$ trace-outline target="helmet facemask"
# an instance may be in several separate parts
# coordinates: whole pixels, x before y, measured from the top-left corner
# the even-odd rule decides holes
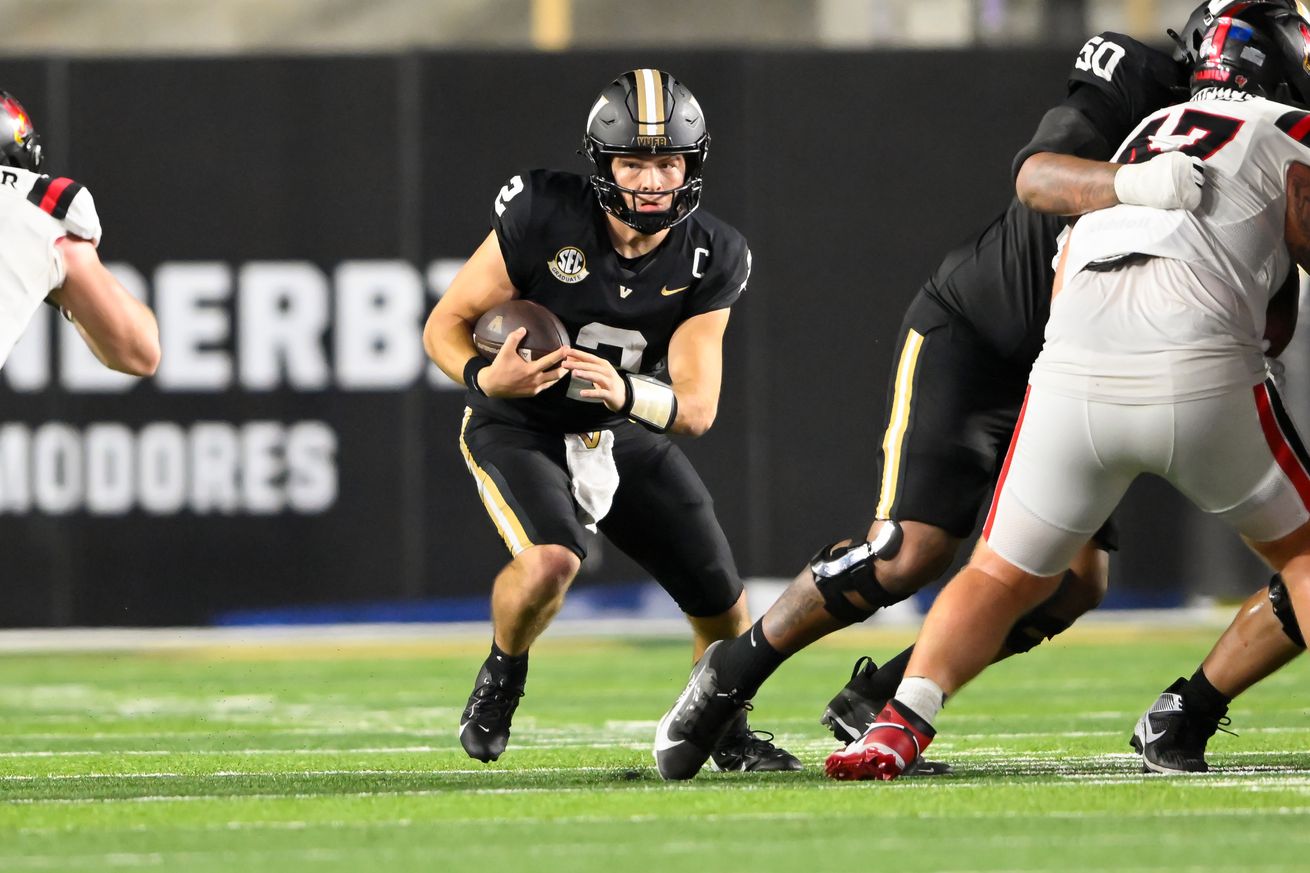
[[[648,152],[614,151],[588,135],[583,147],[596,168],[591,178],[600,205],[604,211],[626,225],[643,234],[653,234],[672,227],[684,220],[699,206],[703,183],[700,173],[707,145],[694,153],[660,150]],[[658,191],[645,191],[623,187],[615,180],[613,172],[613,159],[626,155],[661,155],[684,154],[686,165],[683,184],[675,188]],[[629,205],[629,196],[635,206],[638,197],[671,196],[670,209],[659,212],[643,212]]]

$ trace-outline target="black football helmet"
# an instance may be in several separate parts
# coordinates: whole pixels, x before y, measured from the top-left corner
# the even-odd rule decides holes
[[[1242,91],[1270,98],[1284,81],[1278,49],[1254,27],[1241,19],[1219,17],[1205,34],[1200,45],[1198,58],[1193,65],[1189,84],[1193,93],[1206,88],[1225,88]]]
[[[591,178],[601,209],[642,234],[652,234],[680,223],[699,207],[702,185],[701,172],[708,153],[709,138],[703,113],[694,95],[681,83],[665,71],[647,68],[627,72],[612,82],[599,94],[590,111],[581,152],[592,161],[595,171]],[[628,207],[623,196],[643,193],[618,186],[613,177],[612,158],[621,155],[675,155],[685,155],[686,167],[683,185],[664,193],[673,194],[670,210],[644,213]]]
[[[1260,26],[1257,16],[1282,12],[1310,21],[1310,14],[1301,0],[1203,0],[1192,12],[1180,33],[1169,29],[1167,33],[1175,43],[1174,59],[1189,66],[1197,61],[1201,44],[1205,34],[1219,17],[1238,18]]]
[[[39,137],[26,111],[16,98],[6,91],[0,91],[0,163],[32,171],[37,173],[42,163],[42,150]]]
[[[1241,13],[1239,19],[1254,26],[1259,33],[1271,42],[1277,54],[1277,65],[1283,79],[1282,85],[1270,96],[1279,102],[1290,103],[1303,107],[1310,106],[1310,17],[1301,3],[1290,3],[1291,8],[1282,8],[1282,4],[1264,4]]]

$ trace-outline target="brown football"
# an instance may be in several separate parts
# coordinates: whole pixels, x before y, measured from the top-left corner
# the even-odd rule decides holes
[[[512,300],[488,310],[479,318],[474,328],[473,337],[476,349],[486,359],[493,360],[509,334],[520,327],[525,327],[528,331],[519,344],[519,353],[525,360],[534,361],[569,343],[567,330],[555,314],[541,305],[525,300]]]

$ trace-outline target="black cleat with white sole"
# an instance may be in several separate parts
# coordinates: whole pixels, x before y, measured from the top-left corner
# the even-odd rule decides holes
[[[667,780],[685,780],[694,777],[704,765],[739,715],[749,708],[749,701],[741,700],[734,696],[735,689],[721,689],[716,682],[717,672],[712,661],[722,642],[717,641],[709,646],[693,669],[686,687],[673,706],[658,722],[654,743],[653,753],[660,776]]]
[[[485,663],[478,675],[475,686],[461,717],[459,736],[462,747],[470,757],[486,763],[494,761],[505,751],[509,737],[512,717],[524,692],[523,684],[511,683],[505,676],[497,678]]]
[[[1181,691],[1187,680],[1180,677],[1162,693],[1136,724],[1130,745],[1142,755],[1142,771],[1173,775],[1209,772],[1209,767],[1204,756],[1209,739],[1230,722],[1224,713],[1207,716],[1188,713],[1184,708]]]

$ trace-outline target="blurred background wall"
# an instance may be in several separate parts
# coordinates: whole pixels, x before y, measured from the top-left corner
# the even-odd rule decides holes
[[[999,214],[1012,194],[1010,159],[1056,100],[1083,38],[1102,29],[1126,29],[1159,43],[1163,26],[1181,27],[1188,2],[756,2],[619,4],[584,1],[449,2],[49,0],[1,3],[0,84],[23,98],[47,141],[51,172],[77,177],[94,191],[106,231],[101,256],[159,314],[165,357],[156,377],[139,384],[100,370],[69,328],[43,310],[0,375],[0,540],[8,546],[0,625],[201,624],[249,619],[478,617],[505,552],[480,506],[456,445],[463,394],[423,359],[420,325],[458,266],[486,233],[491,203],[508,176],[538,166],[585,171],[575,152],[593,95],[623,69],[652,65],[671,70],[698,94],[714,136],[704,206],[744,230],[752,244],[756,270],[728,330],[724,402],[709,435],[682,444],[709,484],[744,576],[790,577],[820,544],[865,530],[873,509],[886,380],[902,309],[945,252]],[[1123,508],[1114,583],[1118,603],[1170,604],[1197,594],[1241,595],[1266,580],[1232,535],[1153,480],[1141,481]],[[577,585],[580,589],[642,581],[642,571],[598,543]],[[1291,405],[1304,411],[1303,341],[1289,353]]]
[[[1142,38],[1161,38],[1166,27],[1178,28],[1196,4],[1190,0],[661,0],[640,4],[601,0],[93,0],[4,0],[0,5],[5,26],[0,48],[10,52],[143,53],[283,51],[368,51],[418,47],[530,48],[549,49],[655,46],[758,46],[830,48],[1005,46],[1080,43],[1090,32],[1114,30]]]

